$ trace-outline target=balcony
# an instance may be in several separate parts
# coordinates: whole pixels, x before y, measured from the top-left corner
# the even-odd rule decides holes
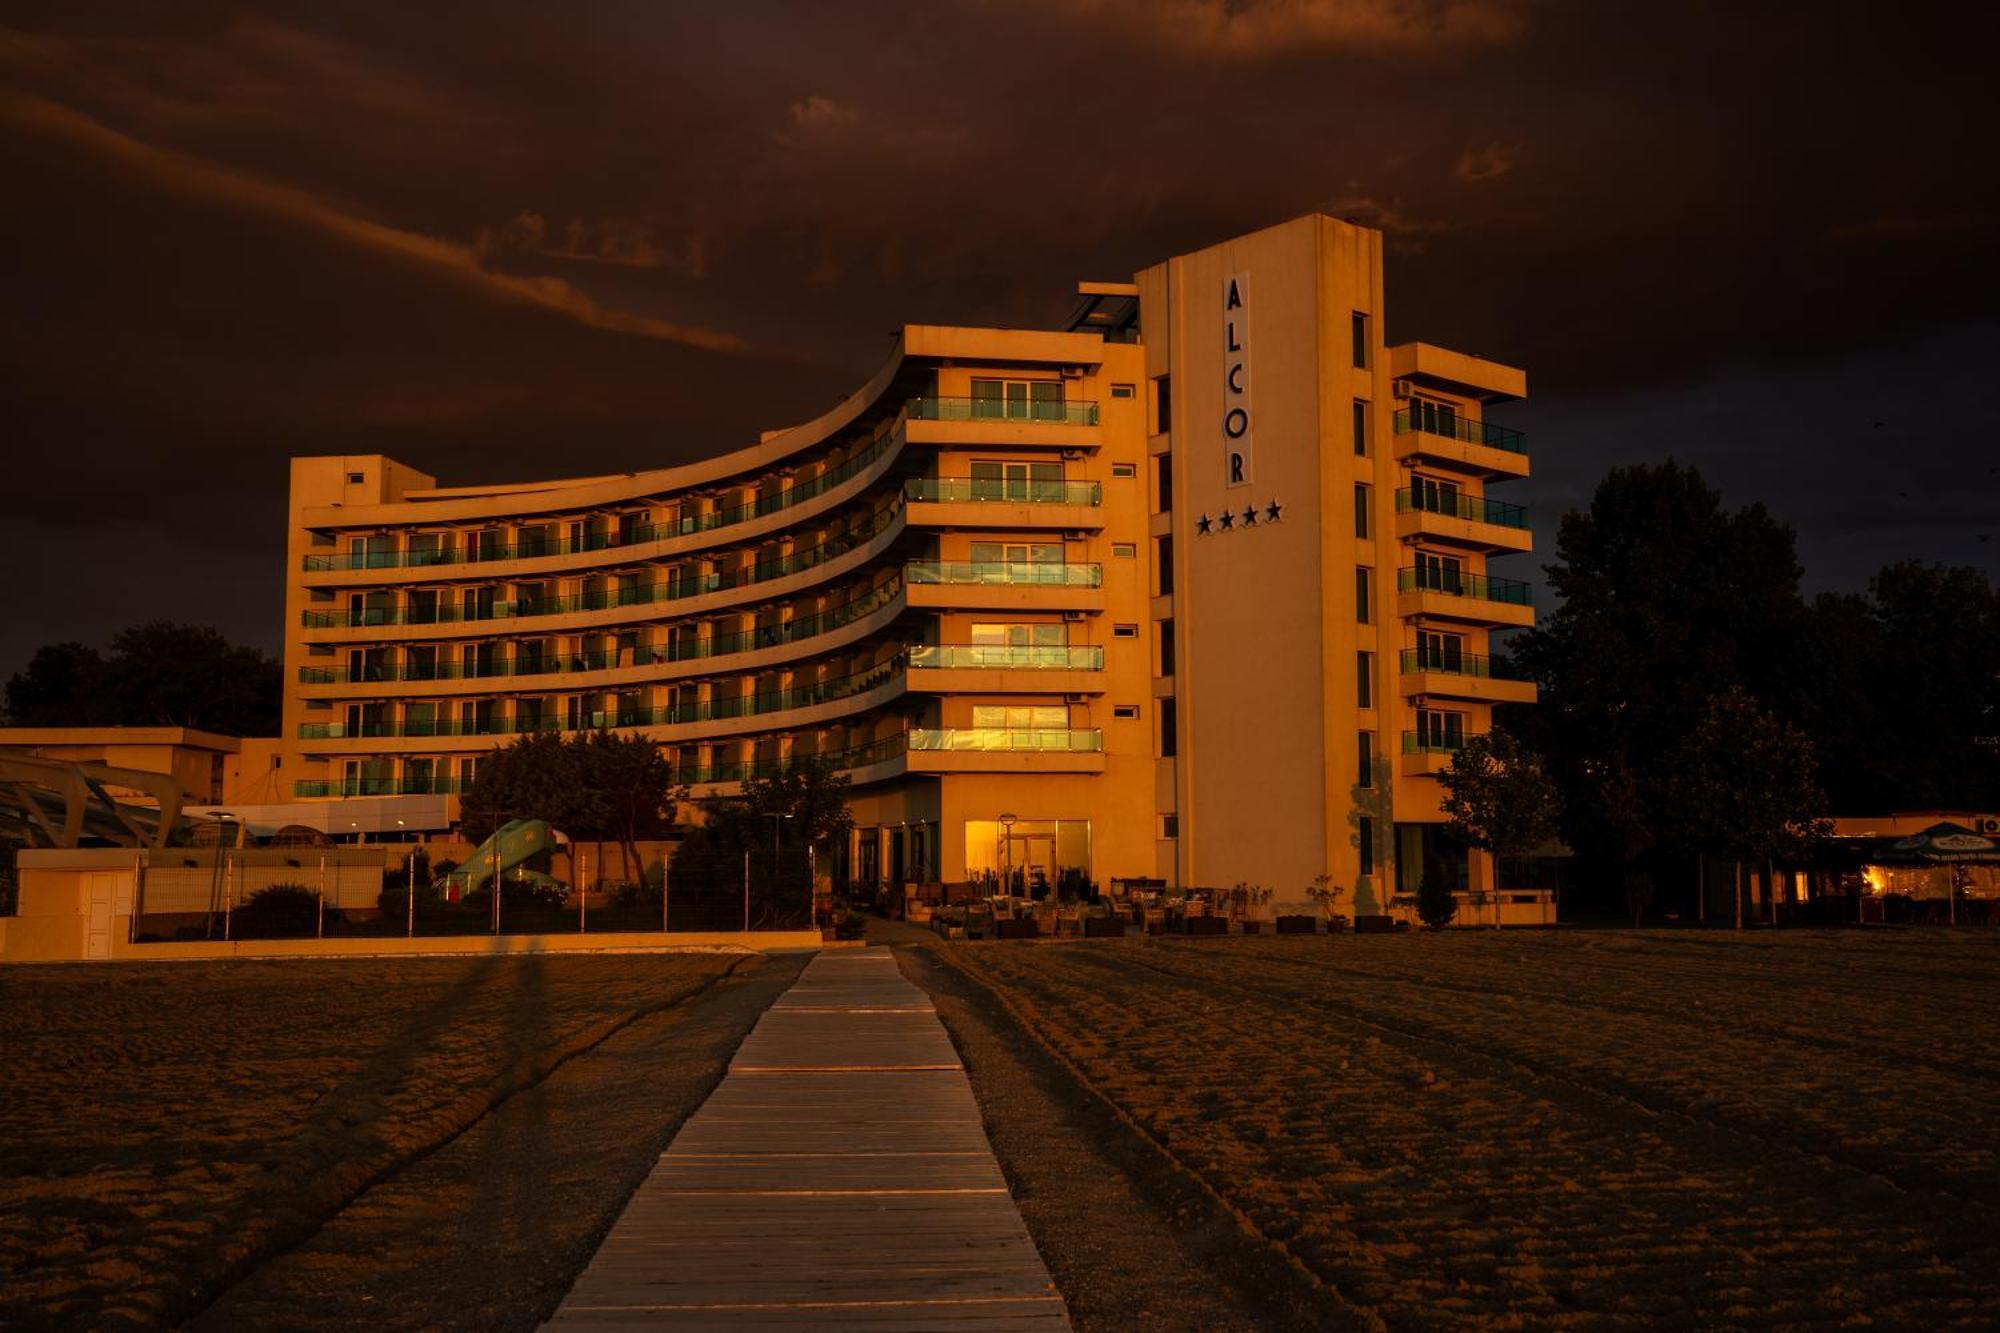
[[[728,570],[573,595],[476,604],[467,602],[375,607],[351,607],[346,610],[303,611],[301,624],[308,629],[347,628],[426,624],[453,624],[569,614],[675,601],[769,581],[814,568],[869,542],[902,518],[900,506],[882,510],[861,527],[827,537],[816,544],[775,559],[754,562]]]
[[[580,715],[575,726],[558,717],[537,714],[471,720],[443,718],[398,721],[305,723],[298,728],[301,740],[404,738],[442,738],[516,735],[546,730],[573,731],[689,725],[746,718],[813,707],[868,693],[899,678],[904,660],[899,657],[841,677],[799,683],[776,691],[718,696],[654,708],[628,708]]]
[[[1089,531],[1103,527],[1100,483],[1081,481],[1046,481],[921,477],[905,482],[908,522],[914,526],[1019,529],[1056,528]]]
[[[1458,493],[1406,488],[1396,491],[1396,536],[1405,542],[1419,537],[1444,544],[1492,552],[1526,552],[1533,546],[1525,507]]]
[[[1537,696],[1537,687],[1531,682],[1511,678],[1504,671],[1496,674],[1492,658],[1476,654],[1406,649],[1401,652],[1400,692],[1404,697],[1427,696],[1469,700],[1490,703],[1533,703]]]
[[[961,422],[966,421],[1006,424],[1053,424],[1082,427],[1099,425],[1099,405],[1093,400],[1007,400],[995,398],[949,397],[919,397],[910,400],[906,408],[906,418],[913,421]]]
[[[773,494],[761,494],[747,502],[659,524],[645,523],[621,537],[610,531],[584,534],[579,540],[556,536],[507,542],[480,542],[475,532],[466,532],[464,544],[390,551],[367,551],[305,555],[302,568],[308,572],[407,568],[484,563],[611,550],[730,527],[795,507],[858,475],[896,446],[897,436],[886,432],[860,451],[830,468],[790,484]]]
[[[909,650],[907,679],[910,690],[937,693],[1101,693],[1106,686],[1103,679],[1104,649],[1096,645],[1060,646],[1002,645],[916,645]]]
[[[900,578],[894,578],[866,593],[821,611],[749,630],[682,639],[663,646],[614,651],[530,656],[499,655],[467,661],[440,660],[423,666],[406,662],[352,670],[344,666],[302,666],[298,674],[301,683],[308,686],[359,684],[414,684],[522,677],[595,674],[744,654],[812,640],[854,623],[895,602],[902,590]]]
[[[451,795],[463,793],[467,784],[455,777],[438,776],[427,778],[403,777],[364,777],[323,780],[299,780],[294,783],[294,795],[299,798],[395,796],[400,795]]]
[[[1102,566],[1094,563],[935,561],[910,561],[904,568],[907,600],[912,608],[1058,612],[1089,612],[1103,609]]]
[[[1421,459],[1489,477],[1526,477],[1530,470],[1524,432],[1448,413],[1404,409],[1393,415],[1394,451],[1399,463]]]
[[[1453,756],[1462,749],[1468,733],[1444,731],[1404,731],[1402,735],[1401,773],[1406,776],[1434,776],[1448,767]]]
[[[740,783],[748,778],[767,778],[781,775],[803,760],[817,758],[831,761],[838,770],[849,773],[895,760],[906,753],[908,732],[896,733],[840,750],[748,760],[720,760],[704,765],[676,765],[673,778],[677,784],[698,787]]]
[[[1527,627],[1535,623],[1530,586],[1525,582],[1457,571],[1410,567],[1398,570],[1398,615],[1407,618],[1420,617],[1494,626]]]
[[[972,771],[979,772],[1093,773],[1104,771],[1101,730],[1018,730],[975,728],[967,729],[912,729],[908,734],[910,772]]]

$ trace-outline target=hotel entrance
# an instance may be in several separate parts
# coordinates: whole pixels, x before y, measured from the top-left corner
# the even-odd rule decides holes
[[[1027,819],[1003,815],[995,819],[966,821],[966,871],[968,880],[989,882],[992,891],[1040,899],[1060,894],[1080,896],[1091,874],[1091,832],[1089,820],[1059,819]]]

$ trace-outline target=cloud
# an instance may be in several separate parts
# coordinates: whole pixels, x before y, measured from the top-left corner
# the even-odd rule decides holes
[[[34,95],[0,92],[0,123],[62,141],[178,194],[204,197],[245,212],[317,230],[351,245],[415,264],[506,302],[538,306],[594,328],[669,341],[716,351],[744,351],[748,346],[735,335],[608,308],[567,282],[550,277],[495,273],[481,266],[479,255],[470,247],[392,227],[345,211],[308,193],[187,155],[153,147],[108,128],[88,116]]]
[[[594,220],[573,217],[559,227],[552,227],[542,213],[524,210],[503,226],[478,228],[471,250],[482,259],[527,254],[575,262],[598,263],[643,270],[672,269],[696,279],[705,274],[708,251],[705,238],[691,233],[670,240],[661,226],[635,219],[610,217]]]
[[[1024,0],[1038,8],[1079,21],[1092,21],[1111,29],[1197,55],[1258,58],[1291,52],[1338,48],[1424,50],[1450,47],[1506,45],[1518,39],[1525,28],[1525,5],[1517,0]]]
[[[1460,156],[1452,172],[1458,180],[1470,183],[1478,183],[1504,176],[1514,170],[1521,158],[1521,145],[1495,142],[1481,148],[1468,150]]]

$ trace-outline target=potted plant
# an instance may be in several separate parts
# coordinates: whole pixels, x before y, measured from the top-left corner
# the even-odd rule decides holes
[[[1322,872],[1314,877],[1312,882],[1305,890],[1306,897],[1315,905],[1326,920],[1328,933],[1337,933],[1345,929],[1346,919],[1335,910],[1339,901],[1346,891],[1344,887],[1334,883],[1331,873]]]

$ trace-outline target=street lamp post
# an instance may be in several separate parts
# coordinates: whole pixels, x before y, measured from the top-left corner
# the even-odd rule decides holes
[[[1002,832],[1003,892],[1011,899],[1013,886],[1012,877],[1012,829],[1018,818],[1012,813],[1003,813],[997,818]]]
[[[780,837],[782,822],[794,818],[793,814],[767,811],[763,816],[772,821],[773,835],[773,861],[771,869],[773,894],[776,895],[778,880],[780,845]],[[746,852],[746,869],[745,932],[749,930],[749,919],[747,857]]]

